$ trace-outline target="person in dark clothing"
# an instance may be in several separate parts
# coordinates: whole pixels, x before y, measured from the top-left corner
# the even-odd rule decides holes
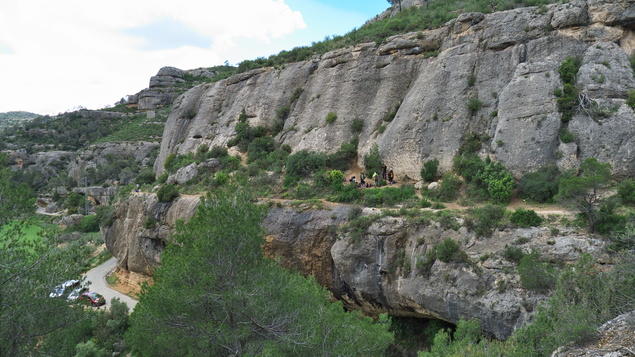
[[[394,182],[394,174],[392,169],[390,169],[388,173],[388,182],[391,184],[395,183]]]
[[[387,179],[387,167],[388,166],[384,165],[382,167],[382,179],[385,180]]]

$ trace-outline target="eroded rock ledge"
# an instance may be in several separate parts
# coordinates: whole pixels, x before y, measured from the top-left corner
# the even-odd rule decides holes
[[[349,222],[350,206],[338,205],[324,209],[292,206],[271,207],[263,225],[267,233],[263,248],[266,255],[277,260],[285,267],[296,269],[307,275],[311,275],[350,308],[362,310],[372,315],[387,312],[394,315],[441,319],[456,323],[459,319],[476,318],[482,320],[484,330],[499,338],[507,337],[527,320],[538,303],[546,298],[543,294],[523,289],[515,269],[516,264],[505,260],[502,255],[506,245],[517,246],[527,252],[538,250],[548,260],[562,264],[573,262],[583,253],[590,253],[602,260],[603,242],[565,229],[555,238],[547,227],[525,229],[507,229],[495,232],[492,237],[478,238],[464,227],[455,230],[430,219],[412,219],[388,216],[375,218],[371,225],[359,235],[354,236],[343,231],[341,227]],[[194,213],[200,198],[193,196],[181,197],[172,203],[158,203],[155,194],[136,194],[118,208],[114,224],[103,231],[108,248],[118,260],[119,267],[132,271],[151,275],[153,269],[160,265],[160,257],[176,220],[180,218],[189,219]],[[444,262],[437,260],[426,274],[420,271],[417,262],[425,256],[426,252],[446,238],[451,238],[460,243],[461,249],[467,253],[468,262]],[[362,214],[373,216],[380,210],[366,208]],[[149,228],[148,220],[156,220],[156,224]]]

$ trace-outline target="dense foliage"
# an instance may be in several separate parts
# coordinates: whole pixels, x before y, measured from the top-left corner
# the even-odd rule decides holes
[[[223,191],[217,190],[200,204],[196,216],[187,223],[179,225],[175,239],[180,244],[170,245],[163,254],[162,267],[156,271],[155,284],[145,289],[137,307],[131,316],[131,327],[127,334],[127,340],[135,355],[144,356],[208,355],[223,356],[248,355],[284,356],[309,355],[336,355],[357,356],[378,355],[392,342],[392,335],[387,331],[390,325],[384,317],[376,323],[358,313],[345,312],[340,303],[330,303],[327,292],[313,281],[279,267],[273,262],[263,258],[260,246],[264,240],[260,222],[263,217],[263,207],[252,204],[250,195],[235,190]]]

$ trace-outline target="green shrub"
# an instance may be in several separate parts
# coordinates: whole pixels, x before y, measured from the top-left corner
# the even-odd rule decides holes
[[[157,220],[150,216],[147,216],[144,222],[144,225],[143,225],[145,229],[152,229],[156,228],[158,222],[157,221]]]
[[[251,127],[247,120],[248,116],[243,108],[243,112],[240,114],[238,123],[236,124],[235,129],[236,134],[234,138],[230,139],[227,143],[227,147],[238,146],[241,151],[244,152],[248,150],[248,146],[254,139],[265,136],[267,133],[267,129],[261,126],[255,127]]]
[[[304,200],[314,198],[316,193],[315,188],[308,184],[304,182],[300,182],[296,187],[293,193],[293,198]]]
[[[155,179],[155,175],[152,169],[150,168],[146,168],[139,173],[135,179],[135,183],[141,185],[146,184],[150,184],[154,183]]]
[[[176,199],[179,195],[178,188],[174,185],[163,185],[157,192],[157,197],[160,203],[161,202],[171,202]]]
[[[443,174],[441,183],[438,189],[433,193],[442,201],[447,202],[452,201],[456,199],[462,182],[459,177],[450,172],[447,172]]]
[[[517,208],[510,217],[510,222],[520,227],[525,227],[525,228],[537,226],[541,225],[543,220],[534,210],[526,210],[522,208]]]
[[[325,175],[326,180],[330,185],[341,186],[342,186],[342,182],[344,181],[344,174],[339,170],[330,170],[332,171],[327,171]]]
[[[623,203],[633,205],[635,204],[635,180],[629,178],[619,183],[617,189],[618,196],[619,196]]]
[[[362,201],[362,190],[359,189],[355,183],[349,183],[351,184],[341,185],[336,189],[335,194],[331,199],[334,202],[352,203]]]
[[[438,170],[439,162],[437,159],[433,159],[425,162],[420,174],[421,174],[422,180],[426,181],[427,182],[431,182],[436,181],[438,173]]]
[[[518,192],[521,198],[541,203],[552,202],[554,197],[558,192],[558,190],[561,174],[556,166],[543,166],[534,172],[526,173],[520,180],[518,186]]]
[[[416,272],[420,275],[427,277],[429,277],[432,267],[436,260],[436,249],[429,249],[424,257],[418,257],[418,258],[415,264]]]
[[[467,106],[468,114],[471,116],[475,115],[481,108],[483,106],[483,102],[481,101],[477,98],[470,98],[468,101]]]
[[[575,58],[569,55],[561,65],[558,70],[563,83],[567,83],[571,84],[575,83],[577,73],[581,65],[580,59]]]
[[[540,291],[547,290],[554,288],[556,284],[556,274],[553,268],[546,263],[541,262],[540,254],[536,251],[532,251],[532,253],[524,255],[521,259],[518,268],[518,272],[520,276],[521,285],[526,289],[531,290],[536,290]]]
[[[172,166],[173,163],[176,157],[176,153],[172,153],[168,154],[164,162],[164,169],[169,172],[171,170]]]
[[[340,149],[336,152],[327,156],[327,165],[332,168],[344,171],[350,168],[351,160],[355,159],[357,156],[358,136],[354,136],[350,142],[345,142],[341,144]]]
[[[485,167],[485,163],[483,161],[479,156],[475,154],[470,153],[468,154],[460,155],[455,157],[453,161],[453,166],[454,170],[460,174],[468,183],[474,181],[478,177],[479,173],[483,171]]]
[[[251,163],[266,158],[270,153],[275,151],[275,143],[274,139],[270,136],[263,136],[255,139],[249,143],[248,148],[248,152],[247,163]]]
[[[99,221],[97,216],[95,215],[91,215],[87,216],[84,216],[80,222],[79,223],[79,231],[82,232],[86,233],[93,232],[99,232]]]
[[[508,203],[511,197],[515,184],[513,177],[500,162],[487,162],[490,159],[487,159],[484,170],[477,175],[480,182],[475,182],[478,184],[487,189],[490,199],[494,202],[504,204]]]
[[[195,162],[199,163],[208,159],[209,151],[209,146],[206,144],[202,144],[197,147],[195,152],[194,157]]]
[[[290,104],[292,104],[296,102],[302,94],[304,92],[304,88],[300,87],[296,87],[289,101]]]
[[[350,125],[351,130],[353,133],[354,134],[358,134],[362,132],[363,130],[364,124],[364,120],[363,120],[359,118],[354,118]]]
[[[222,171],[218,171],[214,176],[214,182],[216,186],[222,186],[228,183],[229,181],[229,176],[226,172]]]
[[[478,236],[488,236],[492,234],[494,230],[500,227],[506,212],[505,206],[499,205],[486,204],[485,206],[472,209],[472,213],[474,222],[472,229]]]
[[[319,153],[312,153],[306,150],[301,150],[288,156],[286,160],[286,176],[294,178],[299,178],[306,177],[313,173],[326,167],[326,162],[327,158],[326,155]]]
[[[169,176],[168,172],[163,172],[157,179],[157,183],[162,184],[163,184],[168,181],[167,180]]]
[[[291,107],[289,105],[278,108],[276,111],[276,118],[284,123],[284,122],[288,117],[291,111]]]
[[[382,206],[383,202],[382,193],[382,189],[366,189],[364,190],[363,199],[363,203],[365,206],[372,207],[378,207]]]
[[[372,224],[374,222],[381,216],[378,215],[373,215],[369,216],[360,216],[357,218],[352,220],[346,225],[341,229],[349,234],[351,243],[358,243],[363,235]]]
[[[635,249],[635,226],[631,222],[625,225],[623,230],[610,235],[610,242],[608,246],[607,245],[607,250],[613,252],[622,252],[631,250]]]
[[[577,140],[577,136],[572,132],[564,128],[560,131],[559,138],[562,143],[569,143],[574,142]]]
[[[626,101],[626,104],[630,106],[631,108],[635,108],[635,90],[631,90],[629,91],[628,92],[628,97]]]
[[[468,75],[468,79],[467,83],[469,87],[471,87],[475,84],[476,80],[476,75],[472,74],[469,77]]]
[[[455,241],[450,238],[445,238],[441,243],[436,246],[436,258],[439,260],[447,263],[452,261],[455,262],[467,262],[467,256],[465,252],[461,251],[459,244]]]
[[[334,123],[337,118],[337,114],[334,112],[328,112],[325,119],[328,124],[330,124]]]
[[[525,255],[523,251],[520,247],[512,246],[510,246],[506,244],[502,254],[504,258],[510,261],[514,262],[518,264],[524,256]]]
[[[373,143],[369,152],[369,153],[364,156],[364,166],[368,177],[372,179],[372,174],[376,172],[380,176],[383,165],[383,163],[379,151],[378,145],[375,143]]]
[[[220,146],[213,146],[209,151],[209,157],[212,158],[220,158],[228,155],[228,151],[226,147]]]
[[[110,205],[105,206],[100,206],[96,207],[96,215],[99,227],[105,227],[109,226],[113,224],[116,217],[115,212],[115,207]]]
[[[67,196],[64,207],[69,208],[76,208],[80,206],[83,206],[85,202],[85,197],[82,195],[76,192],[72,192]]]
[[[393,205],[404,202],[412,198],[416,197],[415,191],[413,186],[409,185],[404,185],[400,187],[387,187],[382,189],[382,199],[384,205]]]
[[[391,122],[395,117],[401,105],[401,102],[400,102],[396,104],[395,105],[392,110],[388,112],[383,116],[382,120],[386,122]]]
[[[578,71],[581,65],[581,61],[580,60],[570,56],[562,63],[558,70],[558,71],[563,82],[563,90],[558,92],[559,95],[557,99],[558,110],[562,113],[562,121],[567,122],[572,119],[578,104],[578,98],[579,90],[575,87],[576,77]]]

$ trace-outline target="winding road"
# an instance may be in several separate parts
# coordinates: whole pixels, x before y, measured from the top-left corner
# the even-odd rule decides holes
[[[89,290],[97,292],[104,296],[106,300],[106,308],[110,308],[112,298],[119,298],[122,302],[126,302],[131,312],[136,305],[138,301],[109,287],[105,279],[108,274],[116,268],[117,259],[113,257],[104,263],[92,269],[86,273],[87,286]]]

